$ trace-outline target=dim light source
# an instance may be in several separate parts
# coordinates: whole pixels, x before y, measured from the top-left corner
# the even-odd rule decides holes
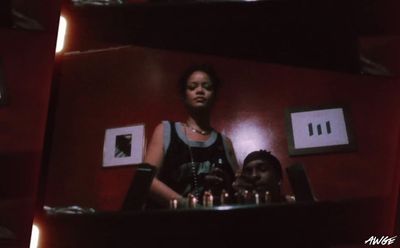
[[[31,237],[30,244],[29,248],[38,248],[39,236],[40,232],[38,227],[34,224],[32,227]]]
[[[257,118],[245,117],[233,122],[232,125],[233,128],[230,136],[232,140],[233,144],[235,144],[235,150],[242,152],[236,154],[239,161],[243,161],[244,159],[250,152],[255,151],[262,149],[270,150],[272,146],[274,139],[274,135],[268,127],[264,126],[263,120]]]
[[[61,16],[60,16],[58,32],[57,38],[56,49],[56,53],[60,53],[63,50],[64,46],[65,38],[67,27],[67,21],[65,17]]]

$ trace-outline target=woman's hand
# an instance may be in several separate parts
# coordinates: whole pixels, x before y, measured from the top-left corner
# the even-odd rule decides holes
[[[232,185],[232,188],[236,191],[248,190],[251,191],[254,189],[254,180],[250,177],[245,175],[240,172],[239,171],[236,175],[236,178]]]
[[[206,175],[204,179],[206,188],[213,190],[212,191],[216,190],[229,189],[230,187],[230,182],[228,174],[220,168],[214,167],[210,172],[210,173]]]

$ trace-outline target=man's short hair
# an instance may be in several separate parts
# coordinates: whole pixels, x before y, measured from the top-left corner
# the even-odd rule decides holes
[[[278,159],[273,155],[269,152],[265,150],[260,150],[258,151],[254,151],[248,154],[244,160],[243,164],[243,168],[245,168],[248,163],[255,160],[260,160],[268,162],[271,166],[279,180],[280,182],[282,179],[282,170],[281,165]]]

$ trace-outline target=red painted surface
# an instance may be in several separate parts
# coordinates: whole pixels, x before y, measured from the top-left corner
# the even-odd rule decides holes
[[[0,106],[0,226],[9,229],[25,247],[30,236],[38,186],[39,171],[41,166],[51,81],[54,59],[55,38],[59,9],[59,1],[47,0],[25,1],[12,1],[14,9],[20,13],[36,20],[44,29],[40,31],[33,31],[1,28],[0,33],[0,51],[1,69],[5,78],[5,86],[7,93],[7,102],[5,106]]]
[[[267,149],[277,156],[285,167],[296,161],[304,163],[314,190],[320,200],[338,200],[361,197],[393,195],[393,186],[399,183],[393,175],[399,172],[398,156],[399,148],[400,86],[399,79],[345,74],[236,60],[216,57],[132,47],[101,52],[69,55],[64,57],[57,110],[53,150],[45,203],[52,206],[69,205],[79,205],[104,210],[115,210],[119,208],[134,173],[134,167],[102,168],[102,153],[105,129],[145,122],[147,141],[157,123],[164,119],[181,120],[185,115],[177,93],[176,83],[181,71],[191,63],[208,62],[213,64],[223,83],[212,121],[215,128],[231,137],[240,163],[251,150]],[[331,104],[347,105],[358,147],[355,152],[312,155],[301,157],[289,157],[287,149],[287,139],[285,127],[285,109],[291,107],[333,105]],[[290,193],[290,187],[285,178],[284,191]]]
[[[249,144],[270,150],[280,158],[284,166],[298,160],[305,164],[316,193],[321,200],[335,200],[354,197],[384,195],[389,196],[388,211],[383,214],[388,228],[392,226],[399,186],[400,165],[399,122],[399,91],[400,83],[398,78],[377,78],[295,68],[220,58],[133,48],[126,50],[86,55],[70,56],[65,59],[59,98],[51,168],[47,190],[47,204],[52,205],[82,205],[107,210],[117,209],[120,205],[134,172],[133,167],[101,168],[102,148],[105,128],[122,126],[142,122],[146,123],[146,137],[149,138],[154,127],[162,119],[180,119],[184,116],[175,89],[175,83],[182,69],[192,62],[207,61],[212,62],[225,82],[214,116],[214,125],[232,138],[240,162],[245,157]],[[59,1],[44,0],[31,3],[27,1],[14,1],[30,5],[28,11],[49,29],[44,32],[35,32],[0,29],[0,52],[9,100],[8,105],[0,108],[0,175],[1,217],[10,229],[29,232],[42,150],[50,88],[54,42],[54,32]],[[288,106],[320,105],[333,103],[349,105],[358,147],[357,152],[306,156],[299,158],[288,158],[283,110]],[[396,72],[400,71],[398,42],[396,36],[389,44],[390,54],[380,54]],[[398,21],[397,8],[391,8],[388,23],[392,23],[388,29],[398,31]],[[291,192],[287,181],[284,186],[285,192]],[[248,141],[244,133],[253,139]],[[399,6],[399,1],[390,0]]]
[[[55,36],[47,33],[16,30],[10,30],[2,29],[0,33],[0,51],[7,95],[7,104],[0,107],[0,165],[1,169],[0,178],[0,215],[1,225],[14,233],[22,242],[25,238],[29,240],[36,197],[39,174],[42,158],[44,137],[46,125],[54,52],[54,46]]]

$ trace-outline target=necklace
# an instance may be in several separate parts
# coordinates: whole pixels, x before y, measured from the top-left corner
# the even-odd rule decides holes
[[[186,126],[191,129],[192,132],[197,133],[203,135],[209,135],[207,134],[211,133],[211,131],[212,129],[208,131],[200,130],[193,127],[186,123],[185,124]]]
[[[191,164],[192,173],[193,177],[194,195],[198,200],[199,198],[198,180],[197,178],[196,165],[194,161],[194,159],[191,147],[189,143],[189,140],[186,131],[186,129],[184,129],[186,139],[187,143],[187,147],[188,147]]]

